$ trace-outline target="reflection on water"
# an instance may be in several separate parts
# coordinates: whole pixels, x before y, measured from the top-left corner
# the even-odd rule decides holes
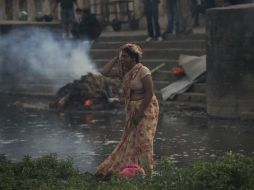
[[[82,171],[87,171],[94,172],[97,165],[111,152],[118,142],[123,131],[123,127],[124,115],[122,111],[113,110],[112,112],[82,113],[56,113],[48,111],[43,105],[42,101],[21,98],[2,96],[0,98],[0,154],[4,153],[12,160],[20,160],[23,156],[28,154],[35,158],[45,154],[53,153],[57,153],[60,158],[72,157],[76,166]],[[178,166],[187,166],[192,164],[196,160],[210,160],[222,155],[228,151],[239,152],[250,156],[254,156],[254,146],[252,142],[252,138],[254,133],[253,123],[236,121],[207,119],[207,117],[201,115],[197,116],[190,113],[181,115],[169,113],[161,113],[154,147],[155,157],[158,161],[161,156],[170,156]],[[29,102],[28,107],[14,104],[14,102]],[[42,109],[33,109],[38,103]]]
[[[226,152],[231,151],[246,154],[244,155],[254,156],[254,147],[252,140],[254,134],[253,123],[228,120],[221,120],[209,119],[205,117],[201,118],[193,117],[184,117],[172,118],[163,114],[159,127],[155,144],[156,146],[155,150],[157,155],[162,155],[166,153],[168,155],[180,166],[189,165],[196,160],[210,160],[222,155]]]

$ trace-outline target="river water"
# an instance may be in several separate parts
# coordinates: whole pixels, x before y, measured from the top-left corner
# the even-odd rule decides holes
[[[47,109],[47,100],[23,97],[0,95],[0,154],[5,154],[10,159],[14,161],[19,161],[26,155],[30,155],[34,158],[47,154],[56,153],[59,158],[65,158],[72,157],[75,165],[82,173],[83,171],[94,172],[97,165],[111,152],[118,142],[123,131],[124,112],[120,110],[89,112],[54,112]],[[253,122],[247,122],[232,120],[221,120],[208,118],[206,114],[193,111],[179,112],[181,111],[164,111],[160,113],[160,117],[154,145],[154,155],[156,162],[163,156],[169,156],[176,165],[180,167],[188,166],[197,160],[212,160],[222,156],[229,151],[243,154],[254,157],[254,146],[253,139],[254,133]]]

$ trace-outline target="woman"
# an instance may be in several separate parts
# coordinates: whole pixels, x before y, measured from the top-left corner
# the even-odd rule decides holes
[[[111,173],[118,175],[121,169],[132,164],[137,164],[145,169],[146,174],[150,174],[153,167],[153,141],[157,125],[159,109],[159,105],[153,90],[153,85],[151,73],[149,69],[141,64],[139,60],[142,56],[142,50],[138,45],[129,43],[120,47],[119,52],[119,56],[114,58],[104,66],[101,73],[105,76],[118,76],[122,80],[125,99],[126,120],[125,121],[124,132],[119,143],[113,151],[97,168],[96,175],[101,174],[106,175]]]

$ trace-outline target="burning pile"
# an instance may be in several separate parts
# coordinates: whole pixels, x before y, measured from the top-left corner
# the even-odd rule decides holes
[[[115,107],[120,101],[120,97],[122,97],[122,90],[120,81],[108,78],[101,75],[92,74],[91,72],[86,75],[82,76],[80,80],[76,80],[71,83],[66,84],[66,85],[59,89],[56,96],[56,100],[52,103],[50,105],[51,108],[64,108],[68,107],[85,108],[97,109],[110,108]]]

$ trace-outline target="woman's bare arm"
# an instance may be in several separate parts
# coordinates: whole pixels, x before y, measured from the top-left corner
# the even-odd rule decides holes
[[[117,64],[118,60],[118,57],[114,57],[113,59],[108,62],[108,63],[104,65],[101,71],[100,71],[102,75],[110,77],[114,77],[118,76],[118,72],[117,68],[115,68],[113,67]]]
[[[139,111],[138,109],[134,117],[134,124],[137,125],[140,121],[144,115],[144,112],[145,110],[148,106],[154,94],[153,85],[152,76],[150,75],[145,76],[142,80],[142,81],[144,88],[145,92],[143,101],[141,105],[140,106]]]

